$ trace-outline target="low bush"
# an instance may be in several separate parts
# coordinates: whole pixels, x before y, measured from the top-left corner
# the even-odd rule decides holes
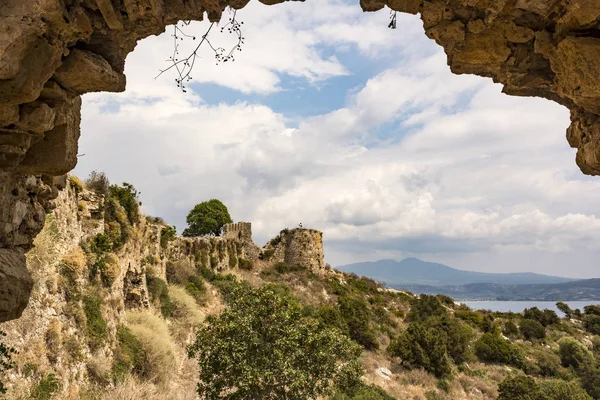
[[[407,320],[412,321],[422,321],[430,317],[446,315],[448,312],[436,296],[430,295],[420,295],[420,297],[412,300],[410,311],[407,316]]]
[[[295,272],[304,271],[308,269],[304,266],[300,265],[292,265],[281,262],[279,262],[273,266],[273,269],[280,274],[294,273]]]
[[[498,363],[510,365],[520,368],[524,367],[524,356],[522,352],[519,348],[500,336],[498,333],[488,332],[483,335],[475,342],[474,349],[475,354],[481,361],[494,363]]]
[[[114,380],[121,383],[130,373],[140,374],[143,370],[144,356],[142,346],[139,340],[133,334],[129,328],[121,324],[117,329],[117,335],[118,345],[114,357],[114,361],[111,369],[111,373]]]
[[[193,275],[188,278],[188,281],[185,285],[185,290],[193,297],[198,301],[202,300],[202,298],[206,295],[207,289],[205,284],[201,276]]]
[[[592,362],[592,354],[580,343],[576,339],[569,337],[565,337],[559,341],[559,354],[563,367],[572,367],[578,369],[584,365]]]
[[[504,324],[502,328],[502,333],[508,337],[514,338],[518,337],[519,333],[519,330],[516,324],[511,320],[510,320],[505,323]]]
[[[105,254],[104,262],[102,264],[100,268],[100,274],[102,282],[106,287],[111,287],[120,275],[121,271],[120,260],[114,253],[110,252]]]
[[[177,284],[184,285],[188,282],[189,277],[195,275],[196,269],[192,263],[186,259],[182,259],[175,262],[167,261],[166,266],[166,274],[167,282],[173,284]]]
[[[80,178],[76,177],[78,176],[71,175],[70,177],[69,175],[69,183],[76,193],[81,193],[84,189],[84,185]]]
[[[371,325],[372,316],[367,303],[363,298],[351,295],[343,295],[338,298],[339,310],[347,326],[347,331],[351,339],[361,345],[368,350],[376,350],[379,346],[375,333]]]
[[[544,398],[541,389],[533,379],[524,375],[510,375],[500,383],[498,389],[499,393],[498,400],[541,400]]]
[[[544,326],[536,320],[530,319],[524,319],[520,321],[519,330],[521,334],[526,340],[539,339],[543,339],[546,335]]]
[[[594,400],[582,387],[578,385],[576,381],[569,381],[554,379],[552,380],[540,381],[540,389],[544,396],[544,400]]]
[[[584,329],[585,329],[590,333],[594,334],[595,335],[600,335],[600,317],[599,315],[591,314],[587,314],[583,316],[583,323]]]

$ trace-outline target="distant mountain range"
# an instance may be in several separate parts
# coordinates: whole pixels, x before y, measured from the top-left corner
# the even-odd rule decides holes
[[[401,261],[391,260],[384,260],[351,264],[337,267],[341,271],[354,273],[360,276],[366,276],[377,281],[385,282],[388,287],[405,290],[418,294],[445,294],[457,300],[473,300],[477,299],[494,300],[570,301],[577,301],[600,300],[600,279],[589,279],[581,280],[531,273],[486,273],[460,270],[452,268],[442,264],[423,261],[415,258],[408,258]]]
[[[433,286],[452,285],[462,285],[476,283],[516,285],[523,284],[544,284],[570,282],[574,279],[530,273],[488,273],[458,270],[442,264],[423,261],[416,258],[407,258],[401,261],[388,259],[371,262],[364,262],[340,266],[336,269],[346,272],[352,272],[360,276],[366,276],[377,281],[382,281],[388,284],[412,284]]]

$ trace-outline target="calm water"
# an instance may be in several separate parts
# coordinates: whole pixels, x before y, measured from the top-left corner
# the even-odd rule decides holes
[[[521,312],[526,308],[537,307],[540,309],[550,309],[556,311],[559,315],[563,315],[555,306],[556,302],[546,301],[463,301],[464,304],[473,309],[482,309],[503,312]],[[583,311],[584,306],[592,304],[600,304],[600,300],[598,301],[585,302],[581,301],[566,301],[565,303],[569,305],[573,309],[579,309]]]

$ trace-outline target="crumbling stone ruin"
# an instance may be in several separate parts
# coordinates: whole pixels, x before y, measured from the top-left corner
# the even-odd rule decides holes
[[[278,236],[270,240],[262,251],[261,256],[264,259],[275,262],[282,262],[291,265],[301,265],[315,272],[322,271],[325,266],[324,262],[323,241],[323,233],[317,230],[303,228],[283,229]]]
[[[4,0],[0,4],[0,321],[18,318],[26,304],[32,283],[25,266],[24,253],[31,248],[33,239],[43,226],[45,213],[52,208],[52,201],[64,185],[62,176],[76,165],[80,121],[81,95],[89,92],[106,91],[119,92],[125,90],[124,61],[140,39],[162,33],[167,25],[183,20],[202,20],[205,14],[210,21],[219,21],[225,7],[243,8],[248,0]],[[571,124],[567,131],[568,144],[577,149],[576,163],[584,174],[600,175],[600,3],[595,0],[359,0],[363,11],[377,11],[387,6],[396,11],[420,15],[426,35],[444,47],[451,70],[458,74],[469,73],[491,78],[504,85],[504,92],[511,95],[543,97],[558,102],[571,110]],[[285,0],[258,0],[268,6]]]

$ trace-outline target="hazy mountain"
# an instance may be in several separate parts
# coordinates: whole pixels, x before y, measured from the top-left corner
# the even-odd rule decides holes
[[[573,279],[530,273],[487,273],[459,270],[442,264],[423,261],[415,258],[408,258],[401,261],[388,259],[371,262],[363,262],[340,266],[336,269],[346,272],[352,272],[360,276],[366,276],[375,280],[385,282],[389,285],[396,284],[412,284],[436,286],[449,285],[462,285],[476,283],[483,283],[509,285],[532,284],[548,284],[574,281]]]
[[[519,300],[538,301],[600,301],[600,279],[587,279],[568,282],[551,284],[526,284],[516,285],[489,283],[473,283],[462,285],[433,286],[408,284],[392,284],[388,286],[396,289],[409,291],[416,294],[445,294],[457,300],[477,299],[490,300],[510,300],[515,301]]]

